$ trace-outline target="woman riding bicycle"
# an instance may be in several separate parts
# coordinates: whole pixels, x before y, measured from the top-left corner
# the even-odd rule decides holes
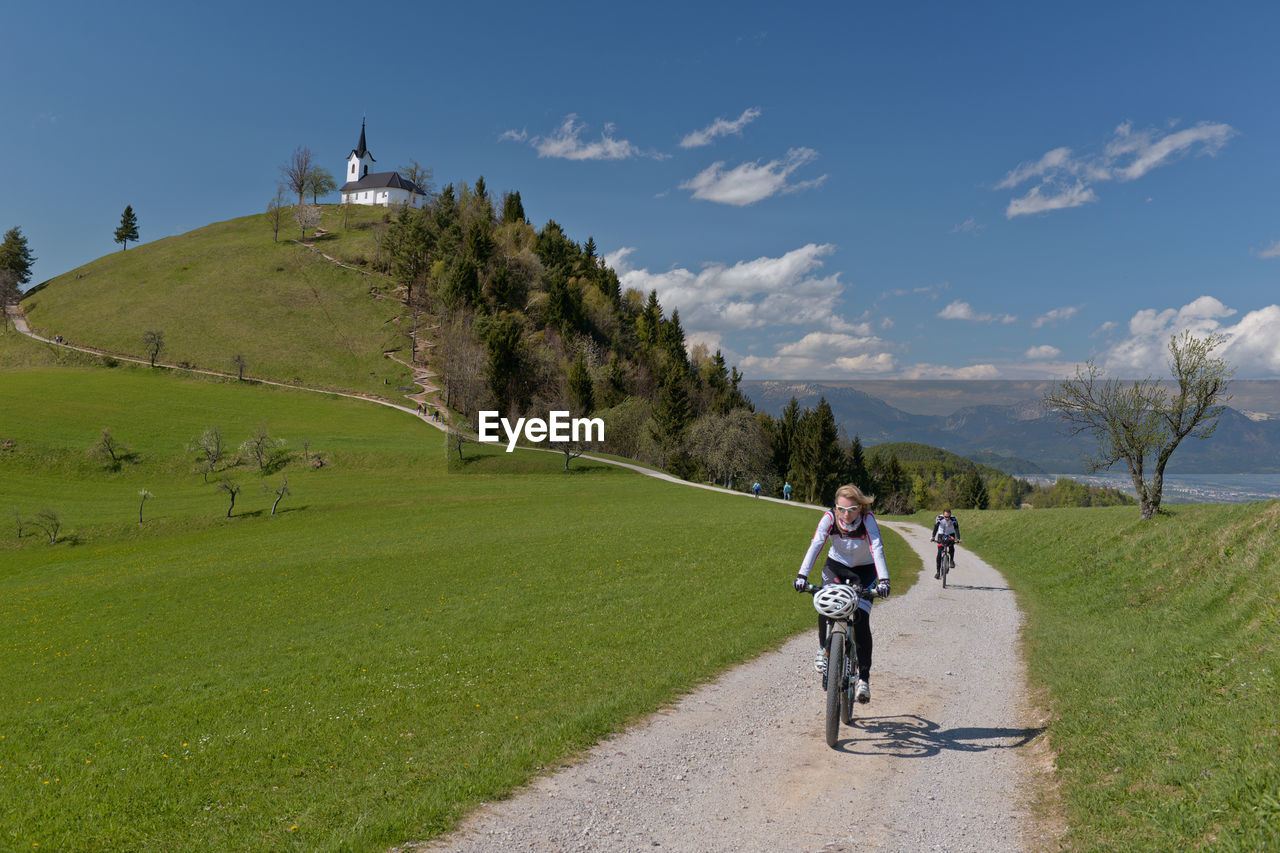
[[[930,538],[930,542],[944,542],[938,549],[936,560],[935,579],[939,579],[940,575],[943,549],[947,549],[954,567],[955,542],[960,541],[960,535],[958,519],[953,516],[950,509],[944,509],[942,513],[937,516]],[[944,536],[951,537],[949,541],[938,539]]]
[[[878,597],[887,597],[890,592],[889,575],[879,528],[869,509],[874,499],[865,495],[856,485],[848,484],[837,489],[834,509],[823,513],[794,583],[795,590],[804,591],[816,559],[828,541],[832,544],[822,568],[822,584],[855,583],[867,588],[875,587]],[[854,698],[863,703],[870,701],[869,680],[872,656],[872,638],[869,622],[871,600],[860,598],[852,622],[858,653],[858,679]],[[819,614],[818,629],[819,648],[814,667],[820,672],[825,672],[827,660],[826,648],[829,619]]]

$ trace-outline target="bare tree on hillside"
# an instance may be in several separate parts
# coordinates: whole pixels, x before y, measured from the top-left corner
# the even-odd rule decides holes
[[[290,493],[287,481],[287,477],[284,477],[278,489],[273,489],[264,483],[263,489],[276,495],[275,501],[273,502],[270,515],[275,516],[278,505],[284,497]]]
[[[1233,371],[1222,358],[1211,355],[1227,338],[1214,333],[1202,338],[1188,331],[1169,339],[1170,368],[1176,390],[1171,395],[1164,384],[1152,378],[1131,382],[1117,379],[1101,380],[1102,370],[1091,360],[1071,378],[1054,385],[1044,396],[1044,406],[1067,422],[1071,435],[1089,432],[1098,440],[1098,454],[1085,462],[1090,472],[1109,468],[1124,459],[1139,499],[1141,518],[1148,521],[1160,508],[1165,467],[1183,437],[1207,438],[1212,434],[1230,396],[1225,392]]]
[[[138,519],[140,526],[143,522],[143,508],[147,500],[154,497],[154,495],[146,489],[139,490],[140,501]]]
[[[200,454],[200,467],[204,481],[208,482],[208,475],[215,472],[217,466],[225,457],[226,451],[222,435],[219,428],[215,426],[206,429],[188,445],[188,450]]]
[[[247,367],[247,362],[245,358],[242,354],[236,354],[231,360],[232,366],[236,368],[238,380],[243,382],[244,378],[244,374]]]
[[[299,207],[303,205],[303,196],[307,188],[307,179],[313,168],[314,162],[312,152],[306,146],[299,146],[281,168],[281,172],[285,180],[285,185],[292,191],[296,193]]]
[[[48,537],[50,544],[56,544],[62,521],[58,512],[46,508],[37,513],[29,523],[43,530]]]
[[[415,160],[410,159],[409,165],[399,167],[397,171],[405,178],[421,190],[426,200],[430,201],[434,193],[433,170],[428,167],[423,167]],[[411,205],[417,207],[416,198],[417,194],[411,191]]]
[[[240,451],[254,459],[258,465],[260,471],[268,472],[277,468],[285,461],[285,440],[273,438],[269,433],[266,422],[258,426],[250,438],[241,444]]]
[[[280,227],[284,219],[285,202],[284,189],[282,185],[277,185],[277,192],[275,196],[269,203],[266,210],[266,217],[273,231],[273,242],[278,242],[278,235]]]
[[[147,330],[142,336],[144,351],[148,356],[151,368],[155,367],[157,357],[164,347],[164,333],[160,330]]]
[[[119,470],[123,462],[133,459],[132,451],[113,437],[108,428],[102,429],[99,442],[91,449],[91,455],[103,461],[104,465],[112,470]]]
[[[228,495],[230,500],[229,506],[226,515],[227,519],[231,517],[237,497],[241,490],[241,486],[232,480],[228,479],[219,482],[216,487],[220,491],[222,491]]]

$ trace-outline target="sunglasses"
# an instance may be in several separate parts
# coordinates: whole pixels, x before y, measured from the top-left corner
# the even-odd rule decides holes
[[[838,506],[834,508],[836,512],[844,514],[852,514],[858,512],[861,508],[857,506],[849,507],[840,507]]]

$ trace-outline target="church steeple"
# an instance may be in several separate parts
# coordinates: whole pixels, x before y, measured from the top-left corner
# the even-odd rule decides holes
[[[369,174],[370,166],[375,160],[367,149],[365,123],[362,118],[362,127],[357,148],[353,149],[348,158],[347,182],[357,182]]]
[[[362,127],[358,145],[354,152],[358,155],[356,156],[362,157],[368,153],[367,149],[366,138],[365,122],[362,118]]]

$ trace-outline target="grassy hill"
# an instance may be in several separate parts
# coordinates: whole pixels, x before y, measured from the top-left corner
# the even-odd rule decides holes
[[[969,512],[964,515],[966,542],[1002,571],[1016,591],[1027,618],[1025,636],[1031,680],[1045,692],[1051,716],[1049,732],[1066,810],[1067,850],[1146,850],[1203,849],[1249,851],[1280,849],[1280,663],[1280,566],[1274,546],[1280,535],[1280,502],[1243,505],[1178,506],[1146,523],[1133,508],[1058,509],[1047,512]]]
[[[292,223],[281,229],[281,242],[275,242],[265,216],[258,214],[216,224],[107,255],[47,282],[27,294],[22,302],[32,328],[48,337],[61,334],[65,341],[142,358],[144,332],[157,329],[165,334],[161,361],[231,372],[233,357],[244,356],[248,376],[395,397],[394,388],[408,383],[408,371],[382,355],[387,350],[408,354],[410,329],[389,281],[384,276],[343,268],[291,240],[300,233]],[[371,260],[376,254],[375,234],[386,211],[354,205],[344,228],[342,206],[324,206],[324,235],[315,247],[333,257],[354,262]]]
[[[812,610],[790,591],[789,579],[811,533],[814,512],[669,484],[580,458],[566,475],[556,454],[470,447],[460,473],[449,471],[442,434],[406,413],[345,398],[122,366],[116,369],[38,368],[0,371],[0,397],[7,401],[0,436],[0,503],[6,523],[0,559],[0,849],[378,849],[439,833],[476,804],[494,798],[733,664],[812,626]],[[293,456],[282,469],[263,475],[251,464],[222,467],[206,484],[186,443],[216,425],[232,448],[264,423]],[[133,452],[117,471],[88,454],[104,426]],[[63,521],[56,545],[30,526],[19,539],[11,508],[25,519],[48,507]],[[891,537],[896,586],[908,587],[916,561]],[[231,518],[220,477],[242,486]],[[290,492],[272,517],[273,492],[286,476]],[[328,461],[317,469],[302,461],[303,443]],[[731,609],[715,590],[733,588]],[[154,494],[137,518],[142,489]]]

